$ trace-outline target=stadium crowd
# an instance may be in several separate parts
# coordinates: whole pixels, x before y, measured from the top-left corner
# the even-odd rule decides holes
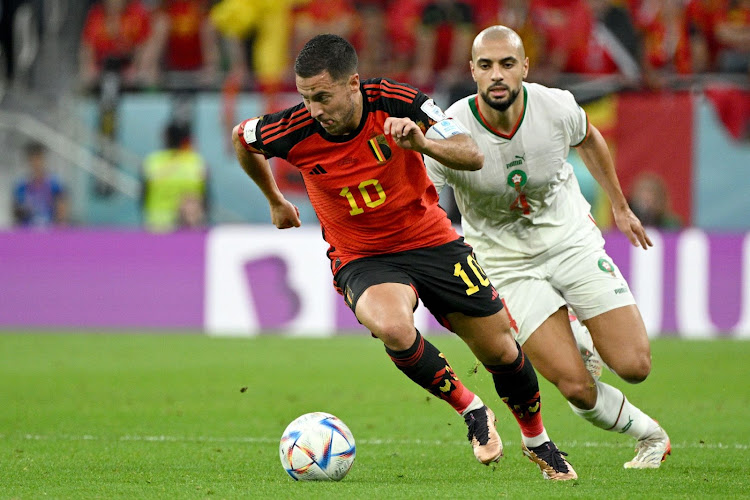
[[[750,139],[750,101],[745,90],[750,82],[750,0],[222,0],[87,0],[87,8],[80,12],[76,83],[82,93],[95,96],[100,104],[102,134],[112,136],[113,109],[120,91],[222,91],[222,116],[229,130],[235,120],[235,100],[240,92],[265,92],[264,106],[268,112],[288,106],[289,92],[296,93],[292,60],[304,43],[318,33],[335,33],[351,41],[359,54],[359,73],[364,78],[383,76],[411,84],[449,104],[477,90],[467,70],[473,36],[486,27],[503,23],[520,34],[532,63],[528,80],[560,88],[595,79],[601,94],[623,90],[689,89],[694,82],[728,80],[740,86],[701,86],[735,140]],[[670,214],[659,178],[645,179],[638,193],[629,193],[639,210],[663,210],[665,214],[648,215],[656,226],[674,228],[686,224]],[[276,159],[273,167],[285,189],[305,194],[296,170]],[[445,202],[455,224],[460,218],[451,207],[448,191]],[[207,212],[206,197],[193,206]],[[210,221],[206,213],[196,220]],[[142,210],[149,206],[142,195]],[[144,166],[142,182],[148,178]]]
[[[552,85],[560,84],[561,75],[608,76],[619,79],[625,88],[659,88],[684,75],[725,72],[750,75],[750,0],[328,0],[212,0],[98,0],[92,3],[85,20],[80,47],[80,81],[84,89],[96,88],[104,70],[116,70],[127,88],[222,87],[227,91],[258,90],[270,93],[280,90],[295,90],[290,57],[312,36],[325,31],[350,39],[361,55],[360,72],[364,77],[380,74],[411,83],[427,91],[471,88],[465,72],[473,35],[487,26],[502,24],[514,29],[526,40],[527,53],[536,63],[530,79]]]

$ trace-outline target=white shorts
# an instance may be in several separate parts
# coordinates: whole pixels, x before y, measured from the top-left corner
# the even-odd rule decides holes
[[[586,320],[622,306],[635,304],[635,300],[627,283],[617,267],[604,250],[604,241],[598,228],[592,225],[584,238],[568,245],[563,242],[542,255],[531,258],[498,259],[496,254],[489,265],[478,255],[479,260],[492,283],[504,299],[508,312],[517,325],[517,340],[521,345],[549,316],[568,303],[580,320]]]

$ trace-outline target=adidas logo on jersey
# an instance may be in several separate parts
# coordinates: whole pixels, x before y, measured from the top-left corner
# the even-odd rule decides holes
[[[320,164],[316,164],[314,168],[309,172],[309,175],[313,175],[326,174],[327,172]]]

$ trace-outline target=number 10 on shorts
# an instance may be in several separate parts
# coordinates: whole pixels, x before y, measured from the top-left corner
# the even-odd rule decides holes
[[[467,286],[466,293],[469,296],[479,291],[479,286],[472,281],[460,262],[459,262],[454,265],[454,271],[453,275],[462,279]],[[480,285],[484,287],[488,286],[490,282],[483,270],[472,254],[467,256],[467,263],[470,268],[478,280]]]

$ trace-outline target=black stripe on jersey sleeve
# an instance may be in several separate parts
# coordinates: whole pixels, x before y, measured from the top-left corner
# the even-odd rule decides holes
[[[318,125],[305,108],[303,103],[296,106],[263,117],[257,128],[256,137],[256,142],[251,145],[261,150],[269,157],[277,157],[286,159],[290,150],[298,143],[317,132]]]
[[[420,109],[423,103],[427,101],[429,97],[411,85],[399,82],[386,78],[376,78],[363,81],[362,85],[366,99],[370,102],[371,110],[381,110],[394,117],[408,117],[426,129],[432,126],[435,122]]]

